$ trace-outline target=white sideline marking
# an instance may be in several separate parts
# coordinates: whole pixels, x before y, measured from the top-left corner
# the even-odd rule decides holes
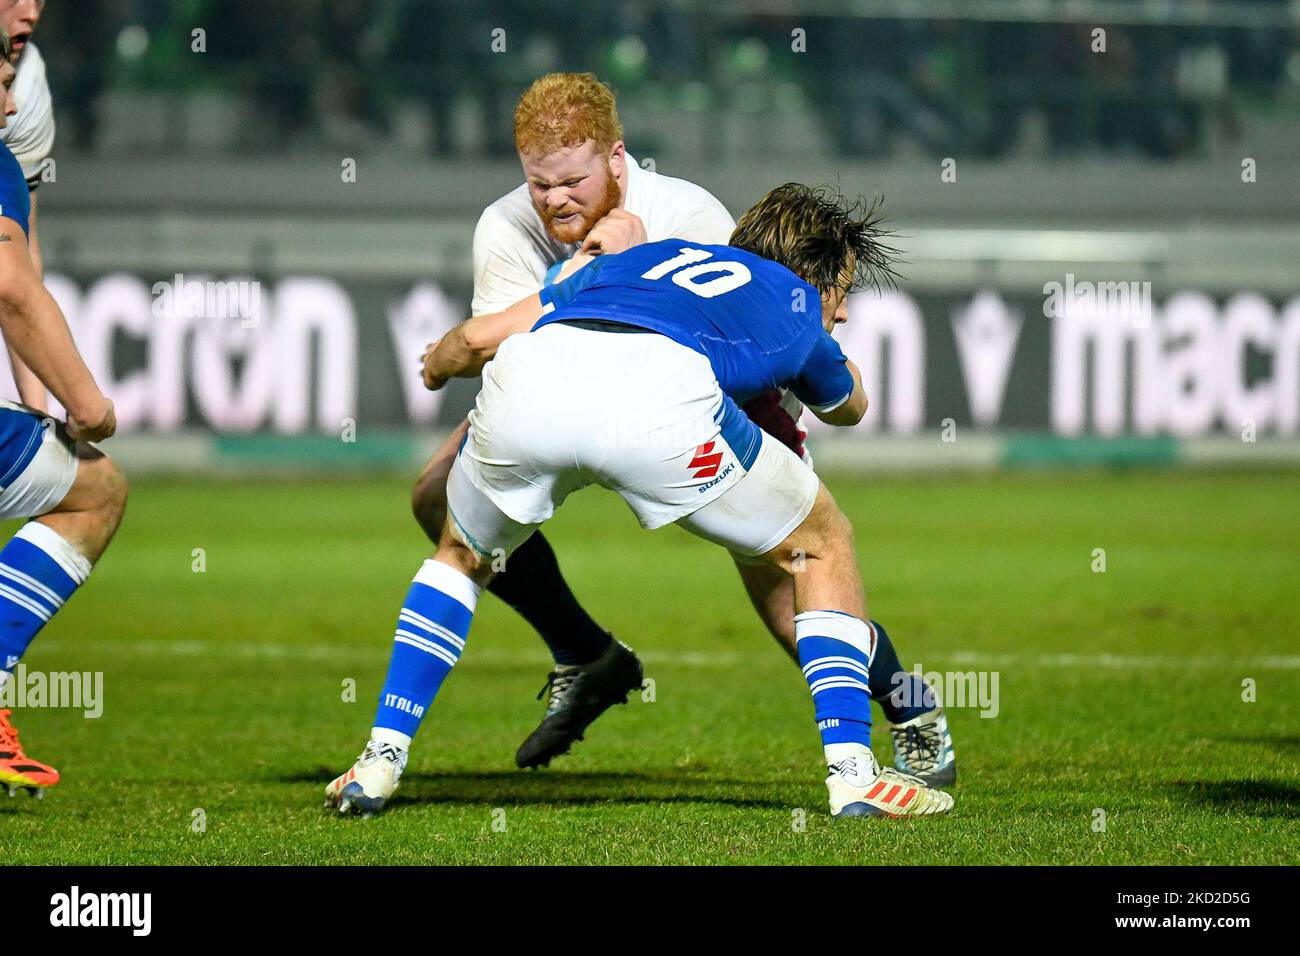
[[[1196,656],[1044,653],[1034,654],[996,654],[958,651],[939,654],[922,662],[925,670],[937,669],[935,664],[990,669],[1021,667],[1051,669],[1110,669],[1114,670],[1248,668],[1275,670],[1300,670],[1300,655]],[[188,640],[97,643],[94,649],[145,656],[216,657],[254,659],[286,659],[356,663],[379,658],[392,642],[366,639],[352,647]],[[679,652],[637,651],[645,664],[709,669],[740,666],[756,660],[755,654],[699,651]],[[477,646],[470,638],[467,663],[494,666],[550,663],[544,652],[511,653]],[[44,642],[37,646],[46,651],[76,653],[81,645],[76,642]],[[779,659],[760,643],[755,652],[761,662]]]

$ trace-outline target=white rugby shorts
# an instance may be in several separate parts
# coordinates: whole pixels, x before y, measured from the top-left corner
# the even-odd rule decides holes
[[[0,520],[34,517],[48,513],[65,498],[76,479],[78,464],[74,443],[67,435],[62,423],[15,402],[0,399]]]
[[[467,434],[448,479],[448,503],[453,525],[464,541],[482,555],[508,554],[553,514],[570,493],[594,483],[621,495],[647,530],[678,522],[693,532],[743,554],[761,554],[775,547],[808,515],[820,481],[795,454],[755,426],[722,391],[705,356],[652,331],[600,331],[557,322],[507,339],[483,371],[483,383]]]

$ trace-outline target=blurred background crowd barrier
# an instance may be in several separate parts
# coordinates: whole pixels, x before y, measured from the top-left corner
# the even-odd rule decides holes
[[[60,131],[40,209],[50,282],[93,365],[112,382],[126,433],[170,436],[158,456],[210,463],[214,455],[272,456],[296,435],[295,454],[373,463],[413,459],[473,401],[472,382],[431,397],[413,376],[422,346],[469,312],[471,233],[481,208],[522,181],[511,139],[512,106],[526,85],[545,71],[591,69],[616,87],[629,150],[639,163],[708,187],[737,215],[772,186],[789,179],[835,182],[847,192],[884,193],[906,259],[899,291],[858,298],[845,347],[866,369],[875,400],[870,418],[826,454],[850,464],[1003,464],[1020,461],[1296,461],[1300,434],[1300,4],[1278,0],[979,0],[813,0],[452,3],[438,0],[101,0],[91,5],[52,0],[35,38],[47,60]],[[233,284],[223,305],[181,294],[193,282]],[[241,292],[256,298],[256,320],[231,308]]]

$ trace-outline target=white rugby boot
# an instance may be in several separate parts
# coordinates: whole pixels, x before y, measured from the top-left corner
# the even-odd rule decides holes
[[[929,787],[923,780],[879,765],[869,747],[857,747],[852,754],[832,762],[827,780],[832,816],[837,817],[876,816],[900,817],[940,814],[950,811],[954,802],[949,794]]]
[[[336,807],[341,814],[356,813],[366,817],[382,810],[397,788],[408,758],[408,751],[394,743],[377,741],[372,737],[352,768],[329,783],[325,790],[325,808]]]

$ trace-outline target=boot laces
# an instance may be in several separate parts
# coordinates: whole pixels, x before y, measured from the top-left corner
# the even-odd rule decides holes
[[[940,734],[936,725],[911,725],[894,732],[895,748],[904,757],[904,763],[908,768],[925,769],[932,768],[937,765],[941,748]]]
[[[538,701],[549,694],[547,702],[546,714],[550,715],[559,709],[566,695],[580,675],[581,671],[577,668],[557,669],[549,673],[546,683],[537,695]]]

